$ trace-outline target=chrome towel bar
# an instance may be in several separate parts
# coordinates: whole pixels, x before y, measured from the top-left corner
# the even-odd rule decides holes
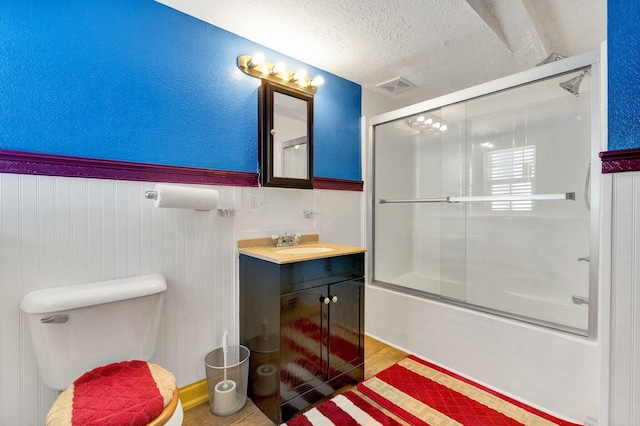
[[[492,196],[452,196],[441,198],[428,198],[406,199],[387,199],[379,198],[379,204],[401,203],[444,203],[473,202],[509,201],[531,201],[554,200],[575,200],[575,192],[569,192],[565,193],[545,194],[508,195]]]
[[[446,198],[435,198],[413,199],[379,199],[379,204],[396,203],[434,203],[449,202],[448,197]]]

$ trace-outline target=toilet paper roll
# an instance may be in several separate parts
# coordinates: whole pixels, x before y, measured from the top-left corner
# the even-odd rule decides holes
[[[219,199],[219,194],[217,190],[208,188],[161,184],[157,184],[154,188],[156,194],[156,198],[154,203],[155,207],[164,208],[179,208],[201,210],[216,210]]]
[[[216,384],[213,400],[213,406],[212,410],[217,414],[224,414],[235,409],[237,400],[236,395],[237,391],[235,382],[231,380],[223,381]]]
[[[272,395],[276,393],[278,385],[277,376],[277,367],[273,364],[265,364],[259,366],[256,370],[255,379],[253,383],[253,393],[257,396],[264,397]]]

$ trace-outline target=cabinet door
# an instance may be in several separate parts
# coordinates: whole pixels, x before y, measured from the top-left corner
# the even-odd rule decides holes
[[[340,282],[329,286],[329,293],[332,300],[329,311],[329,337],[328,341],[329,357],[329,377],[333,378],[350,370],[364,362],[364,344],[363,313],[362,309],[363,303],[363,279]]]
[[[317,386],[325,381],[326,377],[327,354],[326,347],[323,341],[322,324],[323,313],[326,309],[320,299],[324,292],[326,297],[327,286],[323,286],[280,295],[280,338],[281,402],[287,401]]]

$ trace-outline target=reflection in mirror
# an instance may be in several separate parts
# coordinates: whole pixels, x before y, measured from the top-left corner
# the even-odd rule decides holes
[[[304,188],[312,188],[313,140],[313,97],[307,94],[295,91],[263,79],[260,100],[260,167],[261,185],[266,186],[274,186]]]
[[[306,136],[300,138],[294,139],[282,144],[282,153],[281,157],[283,162],[281,169],[282,169],[282,176],[287,177],[304,179],[308,179],[307,160],[307,145]]]
[[[306,101],[275,91],[273,103],[273,143],[274,176],[290,178],[308,179],[306,148],[307,142],[307,105]]]

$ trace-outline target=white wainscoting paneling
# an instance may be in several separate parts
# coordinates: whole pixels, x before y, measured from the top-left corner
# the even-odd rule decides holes
[[[41,425],[56,396],[55,391],[41,384],[29,335],[19,307],[21,298],[31,290],[154,273],[165,275],[168,286],[155,360],[174,373],[180,387],[205,378],[204,359],[206,353],[221,345],[222,330],[228,327],[233,345],[237,333],[236,274],[234,268],[236,255],[233,230],[234,217],[222,218],[214,211],[208,212],[178,209],[156,209],[150,200],[144,199],[144,192],[153,188],[154,183],[22,175],[0,174],[0,425]],[[216,187],[220,193],[220,206],[233,204],[233,187]]]
[[[364,222],[363,204],[364,202],[364,192],[339,191],[335,190],[314,190],[316,201],[316,207],[318,214],[314,216],[318,232],[321,240],[331,242],[364,247],[365,245],[363,226]]]
[[[630,426],[640,424],[640,250],[640,216],[638,211],[640,207],[640,172],[626,172],[614,174],[612,236],[612,287],[611,326],[610,385],[610,414],[611,424],[617,426]]]
[[[325,241],[360,246],[364,246],[363,217],[364,192],[358,191],[286,189],[282,188],[241,188],[241,205],[239,210],[236,214],[237,218],[236,236],[238,240],[256,238],[262,238],[281,233],[319,234],[320,241]],[[262,209],[258,210],[252,208],[250,204],[250,194],[257,194],[263,196],[266,201]],[[309,218],[305,218],[304,211],[310,211],[316,213]]]
[[[319,233],[322,240],[363,246],[362,219],[362,192],[278,189],[274,188],[213,187],[220,192],[219,208],[237,210],[233,217],[221,217],[214,211],[206,212],[183,209],[160,209],[153,207],[153,202],[144,198],[145,191],[153,189],[155,183],[7,174],[0,174],[0,425],[43,425],[49,409],[56,397],[56,392],[41,383],[28,331],[19,307],[21,298],[32,290],[155,273],[165,275],[168,284],[157,350],[153,360],[174,373],[180,387],[205,379],[204,358],[209,351],[221,346],[223,329],[228,329],[231,344],[237,344],[238,322],[237,239],[257,238],[283,232]],[[248,192],[263,192],[267,198],[266,211],[249,212]],[[321,213],[310,220],[304,217],[304,209]]]
[[[311,234],[316,232],[313,220],[306,219],[303,212],[307,210],[314,211],[315,207],[314,190],[291,189],[285,188],[241,188],[241,207],[237,213],[237,239],[264,238],[275,234],[292,233]],[[265,201],[261,208],[255,209],[251,207],[250,199],[251,193],[262,197]]]

